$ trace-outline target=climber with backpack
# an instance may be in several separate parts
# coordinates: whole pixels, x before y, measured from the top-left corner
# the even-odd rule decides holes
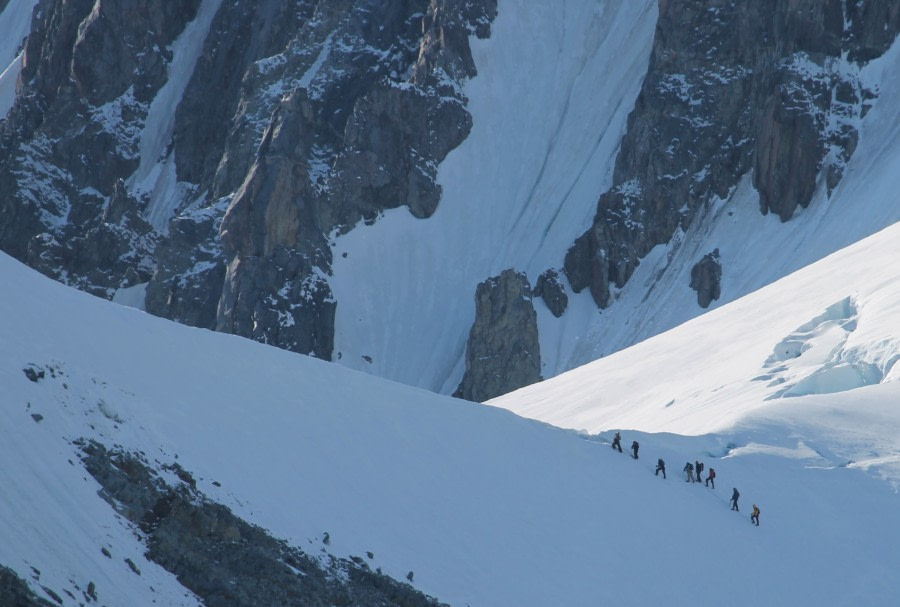
[[[664,460],[661,458],[659,458],[658,461],[655,474],[657,477],[660,471],[663,473],[664,479],[666,479],[666,475],[665,464]]]
[[[612,444],[612,449],[618,449],[619,452],[622,453],[621,441],[621,437],[620,432],[616,431]]]
[[[750,518],[752,523],[756,522],[755,523],[756,526],[759,526],[759,518],[760,510],[756,504],[754,504],[753,507],[753,511]]]
[[[710,467],[708,476],[705,482],[706,486],[709,487],[711,483],[714,490],[715,486],[714,481],[716,475],[714,469]]]
[[[693,465],[688,461],[683,469],[686,473],[687,478],[685,482],[691,482],[691,483],[695,482],[693,474]]]

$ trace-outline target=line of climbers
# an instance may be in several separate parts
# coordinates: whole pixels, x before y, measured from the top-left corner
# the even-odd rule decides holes
[[[702,473],[705,467],[703,462],[698,460],[693,464],[688,461],[682,470],[686,473],[686,482],[695,483],[700,483],[702,480]],[[705,483],[706,486],[715,489],[715,482],[716,474],[714,468],[710,467]],[[739,511],[738,502],[740,495],[737,488],[733,488],[732,496],[730,501],[733,511]],[[611,447],[622,453],[621,440],[620,432],[617,431],[614,436]],[[760,510],[756,504],[754,504],[750,522],[759,527],[759,520]],[[665,480],[666,477],[665,461],[659,457],[655,473],[657,477],[661,471]],[[639,444],[636,440],[632,442],[631,448],[633,452],[632,459],[638,459]]]

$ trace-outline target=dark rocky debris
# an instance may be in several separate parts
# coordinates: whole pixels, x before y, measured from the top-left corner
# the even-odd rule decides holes
[[[718,248],[706,255],[692,267],[691,274],[690,288],[694,289],[697,293],[698,304],[703,308],[707,308],[713,300],[719,299],[721,292],[722,267]]]
[[[431,607],[441,605],[438,601],[419,592],[409,585],[372,571],[361,557],[357,562],[324,555],[315,558],[271,536],[267,532],[236,517],[228,508],[207,499],[192,486],[190,475],[180,467],[176,471],[185,482],[176,486],[168,486],[139,455],[109,449],[92,441],[81,443],[83,465],[102,487],[101,496],[134,525],[147,544],[146,558],[168,570],[210,607],[248,607],[329,606],[366,607],[370,606]],[[137,565],[127,556],[126,561],[136,575],[140,574]]]

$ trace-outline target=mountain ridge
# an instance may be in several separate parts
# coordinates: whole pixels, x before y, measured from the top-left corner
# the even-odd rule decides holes
[[[757,395],[777,389],[745,370],[763,369],[793,335],[808,335],[801,357],[785,357],[784,387],[831,367],[825,351],[864,352],[897,363],[896,266],[858,268],[856,260],[897,250],[896,225],[767,288],[755,298],[725,306],[677,330],[505,398],[527,407],[529,391],[554,389],[555,410],[618,400],[618,410],[595,409],[599,424],[584,435],[515,416],[508,411],[446,397],[235,337],[189,328],[91,297],[53,282],[3,255],[2,272],[16,288],[0,301],[0,329],[5,345],[0,372],[9,408],[1,426],[4,486],[17,488],[0,511],[6,540],[0,544],[0,559],[41,596],[48,587],[68,606],[90,580],[102,601],[140,597],[171,605],[197,604],[171,576],[146,559],[148,536],[127,523],[97,493],[100,487],[78,463],[78,437],[138,454],[172,487],[191,482],[212,501],[309,553],[357,559],[402,581],[412,571],[412,585],[450,604],[497,605],[593,604],[601,592],[633,605],[656,601],[751,604],[765,600],[891,603],[897,592],[892,556],[897,540],[898,429],[896,363],[877,385],[757,402]],[[710,325],[709,333],[745,355],[745,359],[697,373],[695,324]],[[773,294],[792,303],[780,324],[756,333],[738,330],[748,318],[740,312]],[[717,489],[687,485],[678,473],[684,460],[700,459],[717,470]],[[818,300],[835,302],[833,275],[856,275],[857,297],[823,312]],[[640,460],[609,450],[610,433],[619,427],[627,444],[641,442]],[[706,405],[691,418],[661,417],[656,408],[677,415],[695,392]],[[685,559],[708,575],[706,585],[684,584]],[[746,517],[750,503],[762,506],[762,527],[750,527]],[[741,489],[741,513],[729,512],[727,501],[732,485]],[[818,318],[817,326],[843,326],[842,332],[812,331],[801,323]],[[668,462],[668,480],[652,475],[658,457]],[[654,377],[658,399],[642,396],[647,377]],[[862,553],[844,550],[851,537],[867,545]],[[45,377],[31,382],[22,367],[41,369]]]
[[[623,330],[623,323],[674,327],[659,307],[620,303],[622,292],[639,289],[649,302],[663,289],[679,302],[678,322],[750,291],[741,285],[749,264],[725,249],[709,228],[722,204],[730,204],[748,224],[739,246],[788,234],[812,249],[808,209],[853,204],[862,236],[888,224],[871,220],[865,201],[847,199],[842,186],[872,109],[886,103],[870,66],[890,61],[900,13],[890,2],[771,2],[747,10],[722,2],[602,4],[570,0],[557,7],[526,6],[518,0],[410,0],[380,12],[376,0],[350,0],[333,6],[305,0],[229,4],[203,0],[176,10],[152,3],[137,11],[112,3],[11,0],[2,12],[12,41],[24,36],[22,17],[35,6],[32,34],[21,57],[0,57],[11,64],[0,85],[16,94],[2,128],[0,247],[49,275],[105,298],[117,298],[179,322],[240,335],[443,393],[456,393],[466,373],[494,378],[469,396],[483,401],[540,377],[549,377],[638,341],[648,334]],[[476,317],[475,297],[479,284],[494,284],[506,269],[525,274],[532,290],[540,347],[519,345],[493,362],[512,371],[497,375],[477,352],[491,350],[503,338],[503,327]],[[705,268],[695,296],[657,264],[658,248],[692,269],[719,248],[718,266]],[[791,220],[780,226],[757,221],[745,208]],[[677,254],[685,238],[698,239],[710,235],[691,255]],[[810,256],[786,249],[784,266],[795,268]],[[434,314],[446,319],[440,333],[429,329]],[[749,270],[768,275],[762,258]],[[579,336],[589,326],[591,349]]]

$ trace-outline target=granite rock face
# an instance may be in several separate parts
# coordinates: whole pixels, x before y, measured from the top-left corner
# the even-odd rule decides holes
[[[538,338],[537,321],[532,299],[532,289],[525,274],[507,268],[499,275],[479,284],[476,291],[476,318],[469,336],[466,354],[466,372],[454,396],[480,402],[541,380],[540,344]]]
[[[416,217],[429,217],[435,210],[442,194],[435,180],[438,163],[464,139],[472,125],[460,84],[476,74],[469,47],[469,36],[488,37],[497,0],[334,0],[254,0],[247,2],[135,0],[40,0],[28,40],[15,105],[0,127],[0,244],[3,250],[61,281],[109,299],[120,288],[146,283],[146,310],[191,325],[233,333],[330,360],[335,304],[326,280],[331,270],[329,236],[375,220],[384,210],[404,206]],[[194,52],[180,37],[194,37]],[[160,100],[173,109],[160,111]]]
[[[110,298],[117,288],[148,280],[153,270],[156,239],[142,219],[142,202],[132,198],[122,183],[137,167],[141,131],[152,99],[165,82],[175,38],[195,15],[199,0],[175,3],[115,1],[105,2],[42,0],[35,9],[32,31],[26,43],[15,105],[0,126],[0,243],[5,251],[51,276],[98,295]]]
[[[463,84],[476,75],[469,39],[489,37],[498,0],[185,0],[39,0],[27,44],[14,107],[0,124],[0,248],[49,276],[107,299],[122,288],[145,285],[145,310],[182,323],[235,334],[329,360],[334,357],[336,302],[329,286],[334,238],[401,206],[418,219],[431,217],[441,201],[438,166],[472,128]],[[878,93],[863,86],[859,67],[883,54],[900,30],[900,3],[877,0],[763,0],[746,4],[728,0],[659,0],[658,23],[649,66],[612,171],[612,187],[599,198],[592,225],[571,244],[562,265],[568,284],[552,269],[537,277],[534,292],[557,318],[565,313],[570,293],[588,289],[598,307],[607,307],[649,250],[696,224],[747,175],[759,193],[760,211],[788,221],[820,192],[835,189],[856,146],[858,125]],[[478,366],[491,358],[469,357],[471,378]],[[485,392],[505,392],[519,384],[516,380]]]
[[[472,124],[457,84],[476,74],[468,46],[468,33],[485,29],[496,8],[472,2],[434,2],[428,5],[418,2],[394,2],[375,19],[376,2],[356,2],[322,11],[278,59],[249,71],[255,86],[246,88],[242,108],[266,107],[272,102],[257,95],[275,83],[300,82],[314,71],[308,86],[295,86],[274,106],[246,176],[229,202],[219,230],[227,264],[225,284],[218,308],[216,329],[252,337],[282,347],[331,359],[335,303],[325,278],[331,270],[329,235],[348,231],[360,222],[374,222],[383,210],[405,205],[415,217],[429,217],[437,207],[441,191],[435,180],[438,163],[465,138]]]
[[[799,207],[808,207],[822,175],[829,191],[835,187],[856,145],[858,123],[876,93],[865,89],[859,78],[860,65],[886,51],[900,29],[900,4],[874,1],[848,3],[840,0],[773,0],[740,4],[723,0],[676,2],[660,0],[658,22],[649,68],[615,163],[612,188],[600,196],[592,227],[575,241],[565,258],[565,272],[575,292],[588,288],[599,308],[611,304],[611,284],[621,289],[650,248],[669,242],[679,229],[686,231],[700,211],[717,199],[726,199],[743,176],[751,172],[763,214],[772,212],[787,222]]]
[[[122,180],[118,180],[100,216],[89,220],[81,225],[67,223],[33,238],[29,245],[27,263],[43,273],[101,297],[109,297],[116,289],[148,282],[154,271],[153,259],[160,236],[141,215],[138,203],[130,194]]]
[[[556,270],[552,269],[543,272],[538,278],[533,293],[535,297],[541,297],[553,315],[557,318],[561,317],[568,305],[568,296],[561,278]]]
[[[193,208],[180,213],[168,223],[169,232],[164,241],[164,246],[158,246],[156,253],[156,268],[147,286],[145,304],[147,310],[157,315],[192,326],[210,329],[215,329],[217,321],[217,311],[225,276],[225,257],[218,236],[218,228],[224,208],[224,203],[207,207]]]

